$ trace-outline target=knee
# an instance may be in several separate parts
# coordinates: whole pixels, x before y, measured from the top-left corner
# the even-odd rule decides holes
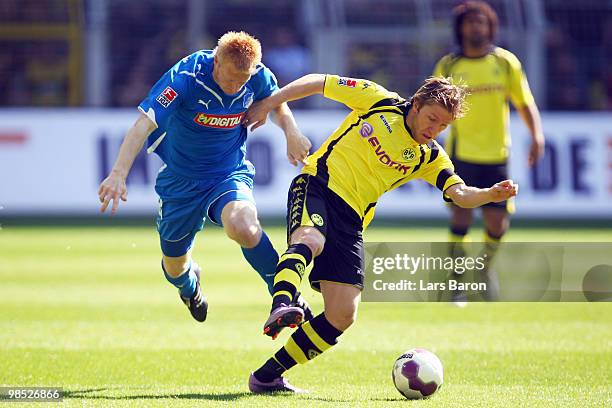
[[[293,235],[291,240],[291,244],[295,244],[300,243],[305,245],[312,251],[313,258],[319,255],[323,250],[325,243],[325,237],[319,232],[316,229],[308,227],[307,229],[300,231],[296,231],[295,235]]]
[[[251,220],[245,217],[241,217],[230,217],[224,224],[224,228],[227,236],[234,241],[238,243],[241,247],[252,248],[256,246],[261,236],[261,228],[257,219]]]
[[[494,239],[499,240],[502,238],[506,231],[506,228],[500,227],[496,228],[487,228],[486,233],[488,236]]]
[[[472,209],[467,209],[454,206],[452,212],[451,220],[451,224],[455,227],[464,228],[469,228],[472,222]]]
[[[324,314],[329,323],[340,331],[344,331],[350,327],[356,320],[357,316],[357,308],[339,308],[332,310],[325,310]]]
[[[164,255],[162,260],[165,272],[172,278],[176,278],[186,271],[189,266],[190,260],[189,254],[185,254],[185,255],[177,257],[169,257]]]
[[[304,244],[309,247],[314,257],[318,256],[322,251],[324,246],[324,242],[315,238],[311,237],[308,237],[300,241]]]

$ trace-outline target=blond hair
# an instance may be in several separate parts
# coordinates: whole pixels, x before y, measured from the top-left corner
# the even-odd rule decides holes
[[[464,85],[454,85],[451,78],[435,77],[430,77],[425,80],[423,84],[411,98],[411,103],[416,103],[420,106],[427,104],[432,104],[436,103],[444,107],[451,115],[454,120],[463,117],[467,111],[467,107],[465,102],[465,98],[468,93]]]
[[[238,69],[246,71],[252,69],[261,62],[262,55],[261,44],[256,38],[243,31],[237,32],[233,31],[229,31],[219,38],[217,47],[215,50],[216,55],[222,58],[227,58],[233,62]]]

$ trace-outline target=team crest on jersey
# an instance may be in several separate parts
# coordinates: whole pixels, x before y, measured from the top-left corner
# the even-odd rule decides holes
[[[251,105],[253,102],[253,95],[254,94],[250,93],[246,95],[246,96],[243,100],[243,107],[246,109],[248,109]]]
[[[160,103],[164,108],[167,108],[172,102],[175,99],[178,94],[172,87],[168,86],[162,92],[156,99],[156,101]]]
[[[201,112],[196,114],[194,121],[196,124],[207,127],[223,129],[229,129],[234,128],[240,126],[244,113],[235,114],[227,115],[215,115]]]
[[[355,79],[342,77],[338,79],[338,85],[343,86],[349,87],[351,88],[355,88],[357,84],[357,82]]]
[[[413,161],[416,157],[416,153],[414,149],[410,148],[407,148],[403,150],[402,155],[403,158],[408,161]]]

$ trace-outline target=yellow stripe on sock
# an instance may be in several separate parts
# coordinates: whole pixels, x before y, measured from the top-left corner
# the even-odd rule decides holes
[[[292,284],[297,290],[300,286],[301,282],[301,276],[295,271],[291,269],[284,269],[278,272],[277,272],[274,278],[274,285],[282,281]]]
[[[272,360],[273,358],[280,366],[286,370],[289,370],[274,356],[272,356]]]
[[[329,349],[332,345],[324,341],[315,331],[312,327],[309,321],[301,326],[307,336],[311,341],[314,345],[322,351]]]
[[[308,359],[292,337],[290,337],[287,343],[284,347],[288,353],[297,363],[302,364],[307,363]]]
[[[492,237],[486,232],[484,234],[484,242],[486,243],[495,244],[499,244],[501,241],[501,239],[499,239]]]
[[[299,260],[302,264],[306,265],[306,260],[304,256],[300,254],[296,253],[291,253],[287,254],[283,254],[279,259],[279,264],[286,260],[291,259],[295,259]]]
[[[294,295],[287,291],[280,291],[275,293],[274,292],[273,298],[279,296],[284,295],[290,298],[290,302],[293,296]]]
[[[467,234],[465,235],[461,235],[450,233],[449,234],[449,242],[456,243],[460,243],[471,242],[471,240]]]

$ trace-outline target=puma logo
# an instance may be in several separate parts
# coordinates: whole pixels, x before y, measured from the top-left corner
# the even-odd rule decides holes
[[[211,101],[210,99],[208,102],[204,102],[203,100],[199,99],[198,102],[199,103],[205,106],[207,110],[208,108],[209,110],[209,106],[208,106]]]

